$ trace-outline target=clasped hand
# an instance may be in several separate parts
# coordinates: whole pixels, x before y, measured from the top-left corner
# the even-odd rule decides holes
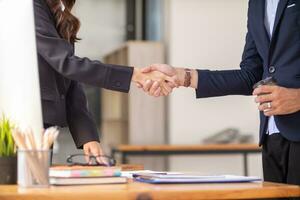
[[[143,89],[147,93],[151,96],[157,97],[162,96],[166,96],[170,94],[174,88],[177,88],[184,85],[186,75],[186,71],[182,68],[176,68],[166,64],[154,64],[139,70],[139,68],[136,73],[139,81],[135,81],[138,87]],[[192,81],[190,87],[196,88],[198,79],[197,71],[193,69],[192,76]]]
[[[184,69],[180,68],[175,68],[169,65],[165,64],[154,64],[142,69],[137,69],[135,70],[133,79],[137,84],[138,87],[141,88],[147,93],[151,96],[157,97],[162,96],[166,96],[170,94],[173,90],[175,88],[177,88],[184,85],[185,77],[186,73]]]

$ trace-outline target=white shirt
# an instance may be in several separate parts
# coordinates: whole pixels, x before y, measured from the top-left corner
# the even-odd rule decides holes
[[[265,26],[268,34],[271,40],[274,27],[275,20],[277,11],[277,8],[280,0],[264,0],[266,1],[265,20]],[[267,134],[272,135],[270,134],[278,133],[280,132],[276,125],[274,118],[274,116],[269,117],[268,126]]]

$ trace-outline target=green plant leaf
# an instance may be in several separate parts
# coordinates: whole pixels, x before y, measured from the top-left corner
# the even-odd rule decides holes
[[[6,157],[15,156],[15,144],[12,135],[13,126],[9,120],[8,120],[4,115],[0,121],[0,157]]]

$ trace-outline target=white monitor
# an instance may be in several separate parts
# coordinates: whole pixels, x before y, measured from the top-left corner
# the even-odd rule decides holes
[[[34,22],[33,4],[33,0],[0,0],[0,115],[4,114],[19,125],[33,128],[37,142],[41,141],[42,117],[39,81],[36,46]]]

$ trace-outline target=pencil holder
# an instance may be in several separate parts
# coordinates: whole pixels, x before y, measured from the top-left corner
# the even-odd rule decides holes
[[[18,185],[21,187],[29,188],[40,187],[49,187],[49,168],[50,164],[51,150],[19,150],[18,153]]]

